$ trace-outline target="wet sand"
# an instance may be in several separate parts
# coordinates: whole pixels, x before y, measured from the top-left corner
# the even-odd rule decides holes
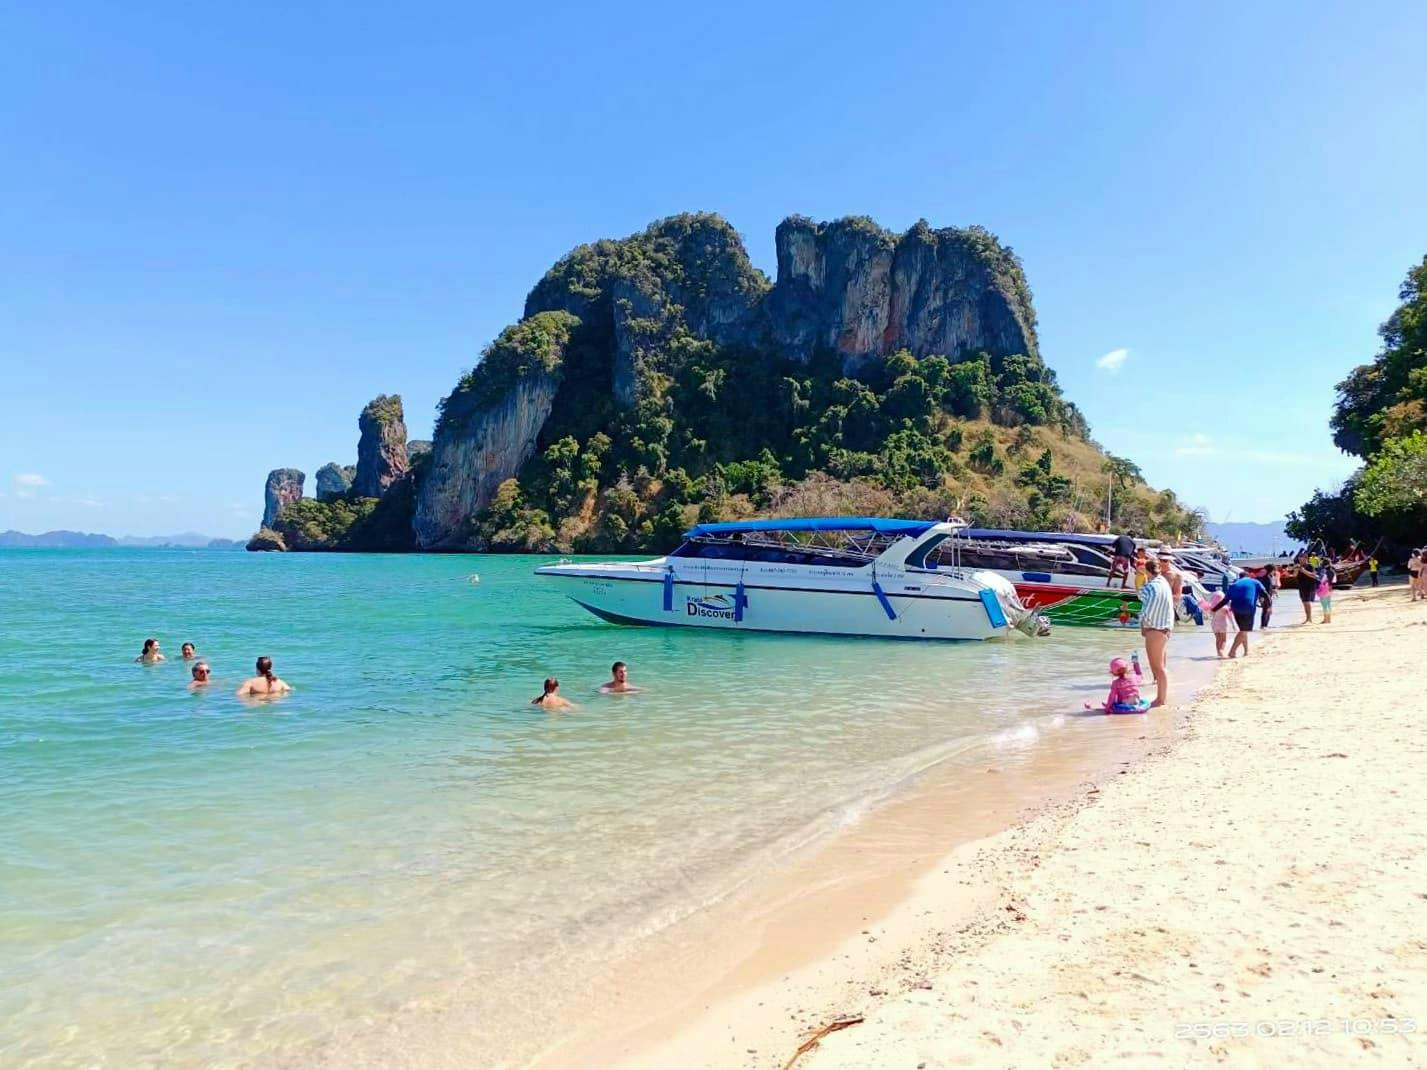
[[[1091,787],[1170,745],[1183,724],[1174,710],[1151,716],[1114,717],[1072,709],[1043,716],[1033,726],[962,754],[926,772],[830,841],[783,865],[730,900],[647,940],[637,956],[609,971],[590,1001],[572,1011],[569,1020],[583,1023],[532,1064],[542,1068],[708,1066],[782,1066],[801,1035],[827,1016],[824,1005],[864,986],[862,979],[894,970],[923,928],[922,886],[946,865],[947,851],[963,850],[1053,807],[1068,805]],[[1216,665],[1207,629],[1177,636],[1176,683],[1180,694],[1189,694],[1210,682]],[[959,881],[951,888],[936,885],[954,914],[972,917],[987,891]],[[1091,668],[1083,699],[1098,702],[1107,688]]]
[[[1333,625],[1287,626],[1297,606],[1282,606],[1277,627],[1189,704],[1146,719],[1139,757],[1120,750],[1117,765],[1078,783],[1073,759],[1056,774],[1029,764],[985,776],[1055,777],[1058,796],[1032,816],[1014,814],[1014,782],[1000,805],[935,807],[936,783],[887,808],[788,877],[794,886],[713,943],[686,948],[688,970],[720,979],[680,1002],[633,986],[610,997],[644,1007],[642,1027],[557,1053],[546,1064],[648,1067],[783,1067],[807,1039],[838,1018],[861,1019],[797,1058],[798,1068],[1127,1065],[1334,1066],[1369,1060],[1384,1066],[1427,1065],[1427,929],[1427,808],[1421,803],[1427,745],[1422,732],[1427,606],[1409,604],[1400,586],[1339,595]],[[968,842],[961,837],[978,825],[988,830],[1019,817],[1014,827]],[[947,822],[937,851],[937,819]]]

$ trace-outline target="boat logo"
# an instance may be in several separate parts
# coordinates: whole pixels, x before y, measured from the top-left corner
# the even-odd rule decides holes
[[[724,595],[714,595],[701,598],[686,597],[686,610],[688,615],[699,617],[708,617],[732,620],[735,615],[734,599],[730,596]]]

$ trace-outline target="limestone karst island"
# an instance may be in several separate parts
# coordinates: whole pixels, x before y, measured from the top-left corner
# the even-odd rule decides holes
[[[0,1070],[1427,1070],[1427,62],[1427,3],[722,3],[122,4],[5,4],[0,95]]]
[[[441,404],[433,442],[408,442],[400,395],[377,396],[360,414],[356,466],[328,463],[316,473],[316,497],[304,497],[304,472],[277,468],[267,477],[262,528],[248,545],[255,550],[666,552],[692,524],[764,515],[958,515],[985,527],[1073,530],[1095,526],[1110,499],[1113,523],[1151,535],[1196,535],[1203,520],[1169,492],[1149,489],[1134,462],[1104,453],[1040,352],[1030,285],[1014,252],[982,227],[935,229],[923,221],[899,236],[860,216],[824,223],[791,216],[776,228],[777,279],[752,266],[737,231],[717,215],[691,213],[659,221],[638,235],[578,247],[554,265],[529,293],[521,319],[500,334]]]

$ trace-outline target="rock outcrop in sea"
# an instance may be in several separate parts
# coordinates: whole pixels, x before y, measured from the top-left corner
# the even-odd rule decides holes
[[[351,491],[358,496],[379,498],[408,471],[407,435],[401,395],[380,395],[367,404],[360,415],[358,422],[360,433],[356,471],[351,484]]]
[[[556,264],[530,292],[521,323],[507,329],[445,402],[434,440],[430,475],[418,490],[414,536],[423,549],[462,546],[472,518],[490,503],[499,485],[518,474],[545,439],[551,412],[607,400],[627,411],[657,394],[657,383],[673,371],[670,353],[697,341],[747,353],[750,362],[771,351],[806,362],[822,351],[837,356],[850,371],[868,359],[905,349],[918,358],[940,353],[954,360],[968,353],[1022,354],[1039,364],[1032,300],[1017,258],[984,229],[933,229],[923,221],[899,236],[862,217],[821,224],[796,216],[783,221],[776,233],[778,277],[772,282],[752,265],[737,231],[715,215],[686,215],[665,220],[630,238],[579,247]]]
[[[264,508],[262,527],[271,528],[285,506],[302,498],[306,474],[296,468],[279,468],[271,471],[267,476],[264,493]]]
[[[319,501],[329,501],[342,497],[348,493],[352,486],[356,471],[355,466],[341,466],[334,462],[329,462],[317,470],[315,476],[316,496]]]
[[[795,215],[777,227],[775,279],[754,267],[736,230],[715,214],[688,214],[667,218],[630,237],[581,245],[559,260],[529,292],[521,319],[503,330],[441,403],[432,443],[408,442],[400,396],[378,396],[361,412],[357,467],[346,487],[335,463],[319,472],[318,500],[300,499],[269,519],[275,540],[290,550],[470,550],[630,552],[667,549],[697,519],[729,519],[770,511],[852,511],[924,516],[963,515],[988,526],[1048,528],[1080,524],[1083,495],[1116,463],[1120,521],[1144,531],[1192,530],[1193,518],[1170,492],[1152,493],[1129,461],[1104,456],[1040,355],[1032,296],[1016,255],[982,227],[934,229],[924,221],[899,234],[858,216],[821,224]]]

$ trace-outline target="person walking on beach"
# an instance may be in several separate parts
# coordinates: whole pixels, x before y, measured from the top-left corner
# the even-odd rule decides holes
[[[1332,618],[1333,592],[1337,576],[1336,572],[1332,565],[1325,563],[1320,571],[1316,594],[1322,611],[1321,622],[1325,624],[1330,623]]]
[[[1368,567],[1370,578],[1371,587],[1375,588],[1379,586],[1379,562],[1375,552],[1370,558]]]
[[[1136,552],[1136,547],[1133,531],[1126,531],[1115,538],[1112,546],[1113,554],[1111,567],[1107,576],[1106,587],[1112,586],[1116,578],[1121,579],[1121,589],[1128,589],[1131,577],[1132,561]]]
[[[1139,591],[1141,632],[1145,642],[1147,660],[1156,684],[1156,697],[1150,705],[1155,708],[1165,705],[1169,695],[1169,678],[1167,668],[1167,646],[1174,621],[1174,598],[1168,581],[1158,574],[1158,563],[1148,558],[1145,565],[1149,578]]]
[[[272,661],[270,657],[261,656],[256,659],[256,675],[244,681],[234,693],[240,697],[259,697],[280,695],[288,692],[292,689],[286,682],[275,676],[272,670]]]
[[[1215,639],[1216,657],[1224,658],[1229,634],[1233,629],[1232,612],[1228,598],[1224,592],[1220,592],[1216,600],[1207,600],[1203,608],[1211,613],[1211,629]]]
[[[149,638],[144,641],[140,655],[134,659],[136,663],[148,665],[155,664],[165,661],[166,657],[161,653],[159,641],[155,638]]]
[[[1276,567],[1270,566],[1265,569],[1260,581],[1264,588],[1264,595],[1260,601],[1261,609],[1259,626],[1261,630],[1266,630],[1273,612],[1275,596],[1279,586]]]
[[[557,678],[551,677],[544,680],[542,695],[531,700],[531,704],[548,709],[561,709],[570,708],[573,704],[558,693],[560,684]]]
[[[211,682],[211,672],[207,663],[199,660],[191,669],[192,680],[187,686],[189,690],[198,690],[209,686]]]
[[[628,679],[628,672],[626,664],[621,661],[616,661],[611,667],[611,680],[599,688],[600,692],[605,694],[626,693],[638,693],[641,689],[631,684]]]
[[[1266,595],[1266,590],[1258,579],[1245,575],[1236,580],[1225,588],[1224,597],[1231,609],[1238,632],[1229,648],[1228,657],[1234,659],[1240,648],[1246,656],[1249,651],[1248,635],[1254,628],[1255,616],[1261,602]]]
[[[1407,562],[1409,577],[1409,588],[1412,602],[1419,599],[1419,582],[1423,561],[1422,551],[1414,548]]]

